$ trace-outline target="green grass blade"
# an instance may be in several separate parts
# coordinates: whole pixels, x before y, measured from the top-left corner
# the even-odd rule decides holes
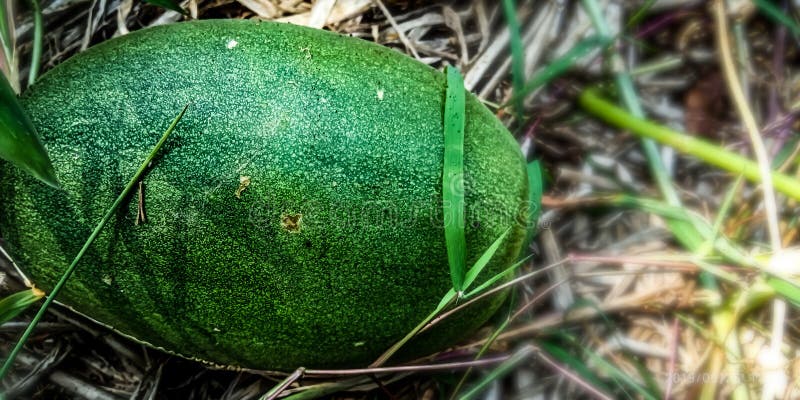
[[[587,89],[580,96],[579,101],[582,107],[596,117],[611,125],[626,130],[639,136],[653,139],[661,143],[672,147],[678,151],[698,158],[710,164],[735,174],[741,174],[750,181],[758,183],[762,181],[758,164],[738,154],[726,150],[720,146],[686,134],[678,132],[626,112],[599,96],[595,89]],[[800,181],[787,175],[772,171],[772,179],[775,189],[796,200],[800,200]]]
[[[626,24],[626,28],[630,28],[639,24],[643,20],[647,13],[650,9],[658,0],[647,0],[629,19]]]
[[[510,227],[499,236],[481,256],[469,270],[466,275],[463,288],[465,291],[476,280],[478,276],[488,264],[499,248],[511,230]]]
[[[553,61],[546,67],[534,75],[524,86],[521,90],[515,90],[512,98],[509,103],[516,104],[520,102],[526,97],[536,90],[568,72],[575,63],[593,51],[599,48],[603,48],[614,42],[611,38],[600,36],[592,36],[579,42],[566,53]],[[505,103],[503,107],[508,106]]]
[[[37,78],[41,62],[43,35],[43,20],[41,8],[38,0],[30,0],[32,10],[34,19],[34,32],[32,54],[28,83],[29,86],[33,84]]]
[[[370,367],[378,367],[382,365],[401,348],[426,326],[430,322],[453,302],[461,293],[457,293],[454,288],[448,291],[442,298],[435,309],[421,322],[371,364]],[[469,287],[492,258],[503,241],[510,231],[510,227],[499,237],[495,241],[481,256],[469,271],[466,278],[464,289]],[[503,277],[515,268],[522,264],[526,260],[521,260],[508,269],[494,276],[482,284],[479,288],[485,288]]]
[[[13,319],[31,305],[36,302],[44,296],[44,292],[37,289],[31,289],[12,294],[0,300],[0,325]]]
[[[376,368],[381,366],[387,362],[392,356],[418,333],[456,298],[456,294],[454,290],[451,289],[441,300],[434,311],[432,312],[410,331],[400,340],[393,345],[372,363],[369,367],[372,368]]]
[[[531,346],[525,346],[518,351],[490,372],[474,386],[458,399],[463,400],[472,400],[482,393],[490,384],[496,380],[501,378],[511,372],[521,363],[529,358],[533,353],[535,349]]]
[[[456,292],[462,292],[466,270],[465,208],[464,195],[464,162],[465,89],[462,76],[456,68],[448,67],[446,71],[447,82],[444,121],[444,155],[443,178],[443,203],[445,236],[450,273],[453,286]]]
[[[525,71],[524,48],[521,36],[521,28],[517,17],[515,0],[503,0],[503,9],[509,33],[512,62],[512,83],[514,93],[523,93],[525,82]],[[523,97],[516,96],[515,99],[515,110],[520,116],[523,112]]]
[[[160,149],[164,144],[179,122],[189,107],[188,103],[175,118],[154,147],[136,172],[96,226],[78,253],[48,296],[39,310],[5,361],[0,371],[0,381],[2,381],[9,371],[17,355],[24,345],[36,326],[39,320],[43,317],[51,303],[53,302],[76,268],[78,263],[99,234],[108,221],[112,218],[117,209],[128,196],[136,185]]]
[[[529,246],[534,237],[538,232],[538,222],[542,212],[541,203],[544,187],[544,177],[540,161],[536,160],[527,164],[527,172],[529,188],[529,214],[527,224],[526,235],[522,252],[523,255],[529,251]]]
[[[179,3],[173,0],[144,0],[144,2],[153,5],[177,12],[187,16],[187,11],[182,8]]]
[[[518,269],[522,265],[532,257],[532,255],[530,255],[520,260],[505,270],[488,279],[477,287],[463,295],[463,299],[468,299],[483,292],[483,291],[491,286],[508,275],[512,273]]]
[[[800,37],[800,24],[782,11],[776,3],[775,1],[769,0],[753,0],[753,2],[759,10],[769,18],[787,27],[791,31],[795,38]]]
[[[39,138],[33,125],[19,102],[12,88],[4,76],[0,80],[0,131],[0,157],[11,162],[23,170],[29,173],[43,182],[53,187],[59,187],[52,164]]]

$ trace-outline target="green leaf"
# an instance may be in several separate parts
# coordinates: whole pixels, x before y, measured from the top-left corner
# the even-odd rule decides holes
[[[68,280],[74,272],[80,260],[122,203],[126,199],[143,175],[158,152],[165,143],[189,107],[188,103],[175,118],[134,174],[125,187],[105,213],[71,263],[67,268],[26,329],[10,353],[0,369],[0,382],[6,376],[18,354],[42,317]]]
[[[4,75],[0,80],[0,158],[6,159],[43,182],[58,189],[59,185],[52,164],[30,120],[18,101],[14,92]]]
[[[173,0],[144,0],[144,2],[153,5],[174,11],[178,12],[185,15],[188,14],[187,11],[182,8],[179,3]]]
[[[12,294],[0,300],[0,325],[13,319],[31,305],[36,302],[44,296],[44,292],[37,289],[31,289]]]
[[[464,299],[468,299],[474,296],[479,294],[488,288],[501,279],[507,276],[516,270],[529,259],[533,256],[530,255],[520,260],[505,270],[497,274],[484,282],[476,288],[470,291],[463,296]]]
[[[444,155],[443,178],[443,204],[446,245],[452,283],[456,292],[461,292],[463,288],[466,264],[465,214],[464,191],[464,135],[465,113],[465,91],[462,77],[457,69],[452,67],[446,67],[447,82],[444,118]]]

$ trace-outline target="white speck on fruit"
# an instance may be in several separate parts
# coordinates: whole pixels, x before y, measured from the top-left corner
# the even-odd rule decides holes
[[[232,39],[228,41],[226,45],[227,49],[231,49],[235,48],[238,44],[238,43],[236,40]]]
[[[377,92],[377,97],[379,101],[382,101],[385,93],[383,89],[378,89]]]

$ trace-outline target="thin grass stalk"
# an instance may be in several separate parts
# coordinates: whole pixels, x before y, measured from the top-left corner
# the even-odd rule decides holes
[[[41,7],[38,0],[30,0],[34,21],[34,32],[32,54],[30,69],[28,79],[28,86],[33,85],[38,76],[41,61],[43,41],[43,19]]]
[[[274,400],[281,395],[281,393],[293,383],[299,379],[303,376],[305,372],[305,368],[300,367],[291,374],[284,379],[262,396],[261,396],[259,400]]]
[[[43,303],[39,310],[28,326],[19,340],[16,344],[0,369],[0,381],[3,380],[13,365],[16,357],[39,322],[75,270],[80,260],[122,203],[130,193],[175,128],[189,107],[188,103],[172,122],[155,146],[111,206],[106,212],[74,259]]]
[[[516,11],[516,5],[514,0],[503,0],[502,4],[503,10],[506,20],[507,29],[509,30],[509,39],[512,63],[512,84],[514,93],[522,93],[525,85],[525,69],[524,48],[521,36],[521,30]],[[523,98],[518,95],[513,98],[516,113],[521,116],[524,112],[523,105]]]

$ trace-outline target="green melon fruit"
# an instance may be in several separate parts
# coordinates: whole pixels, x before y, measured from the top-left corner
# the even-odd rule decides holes
[[[445,82],[443,74],[397,52],[363,40],[286,24],[245,21],[202,21],[151,28],[108,41],[74,57],[47,73],[20,98],[53,160],[63,190],[52,190],[4,163],[0,169],[0,231],[24,273],[43,289],[49,290],[166,127],[185,104],[192,104],[144,180],[143,196],[147,222],[137,224],[138,195],[131,198],[99,236],[58,299],[64,304],[130,337],[179,355],[223,365],[279,370],[307,367],[355,367],[371,362],[430,313],[451,285],[442,217],[443,113]],[[467,260],[469,266],[505,231],[512,230],[483,276],[494,275],[514,262],[524,241],[527,194],[525,163],[516,142],[504,127],[475,97],[468,93],[464,144]],[[409,357],[440,349],[473,332],[491,316],[502,299],[496,298],[455,316],[448,323],[410,344]]]

